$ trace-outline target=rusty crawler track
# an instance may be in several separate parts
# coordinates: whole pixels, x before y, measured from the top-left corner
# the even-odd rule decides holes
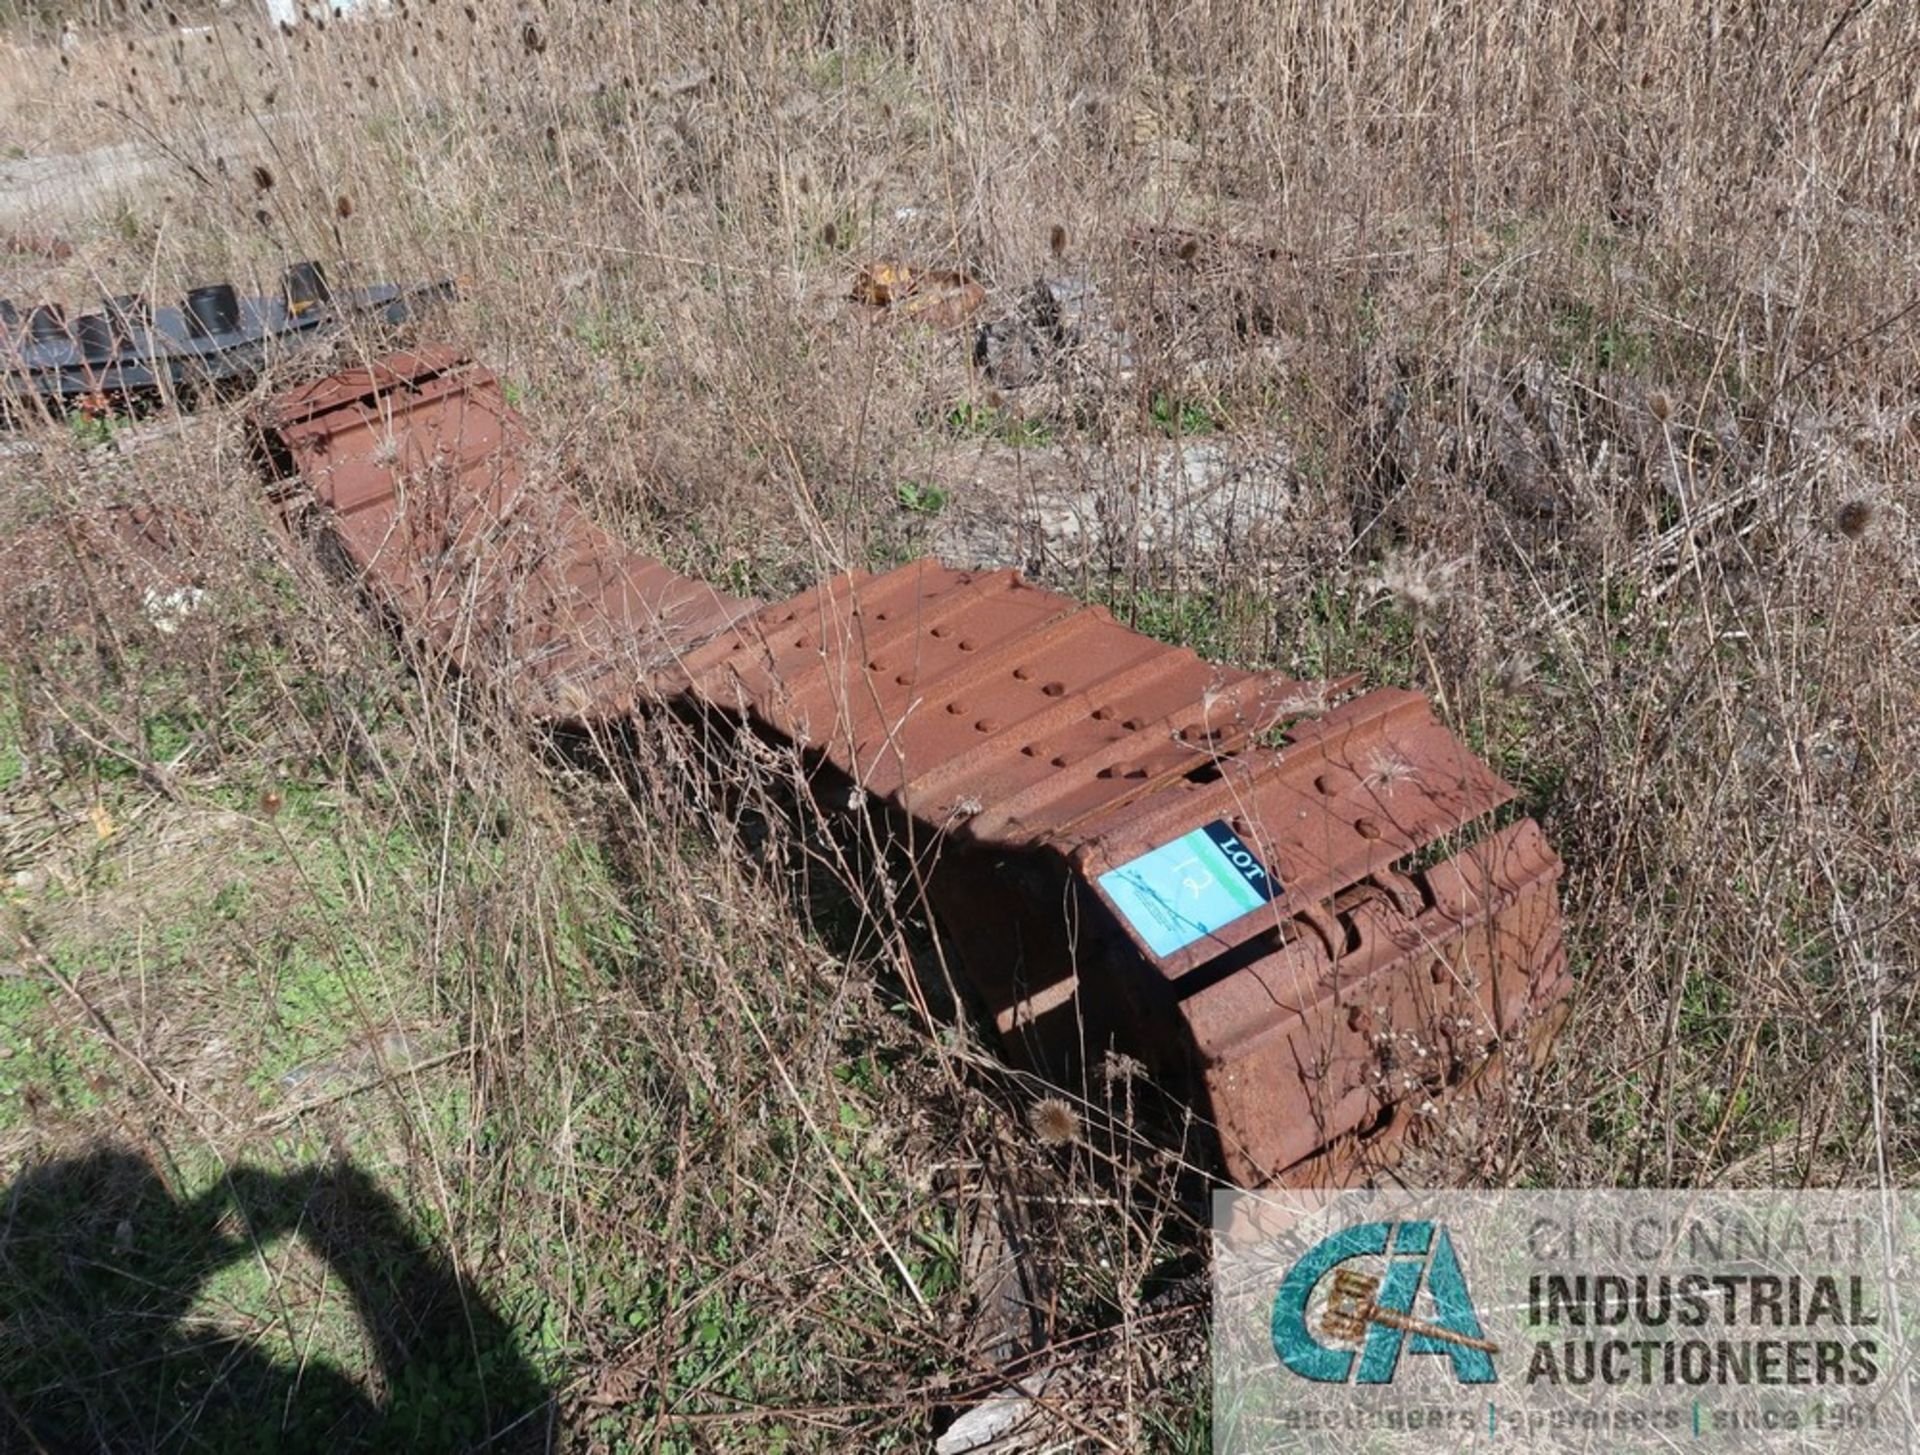
[[[1121,626],[1106,611],[1030,585],[1013,572],[969,573],[924,560],[881,575],[846,573],[770,607],[730,598],[631,550],[589,521],[566,487],[532,478],[525,434],[491,374],[448,350],[425,349],[338,374],[277,399],[262,420],[270,444],[370,592],[405,625],[468,671],[505,684],[540,719],[593,725],[663,709],[789,744],[845,801],[872,806],[912,858],[931,904],[1010,1053],[1041,1067],[1080,1063],[1109,1047],[1130,1053],[1216,1125],[1225,1170],[1242,1184],[1356,1177],[1421,1107],[1468,1081],[1492,1055],[1551,1035],[1568,986],[1555,886],[1562,866],[1531,820],[1489,826],[1513,792],[1439,724],[1419,694],[1384,689],[1344,699],[1353,683],[1309,683],[1215,666]]]

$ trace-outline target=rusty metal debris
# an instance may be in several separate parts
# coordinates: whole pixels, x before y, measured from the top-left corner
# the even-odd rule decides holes
[[[1226,669],[1126,628],[1107,611],[1032,585],[1012,571],[972,572],[923,560],[883,574],[845,573],[773,606],[733,600],[634,551],[591,523],[568,490],[528,474],[524,433],[491,374],[447,350],[421,350],[337,375],[278,399],[263,420],[292,505],[309,504],[376,600],[465,671],[494,679],[545,720],[594,724],[660,709],[792,747],[835,804],[877,816],[909,860],[969,982],[1013,1055],[1058,1072],[1124,1051],[1215,1126],[1225,1170],[1241,1183],[1350,1178],[1494,1056],[1550,1036],[1568,984],[1555,887],[1561,864],[1531,820],[1498,821],[1513,792],[1438,722],[1420,694]]]
[[[881,260],[860,268],[849,295],[855,301],[883,311],[876,318],[908,318],[942,329],[957,328],[979,310],[987,298],[984,286],[958,270],[916,268],[898,260]]]
[[[53,408],[86,407],[100,400],[147,395],[257,375],[268,364],[332,335],[351,317],[370,317],[398,325],[426,302],[451,295],[450,282],[333,289],[319,263],[303,262],[286,269],[278,296],[243,298],[230,282],[192,288],[178,306],[158,306],[139,294],[124,294],[105,299],[98,310],[70,316],[61,304],[44,301],[26,308],[0,297],[0,407],[37,398]]]

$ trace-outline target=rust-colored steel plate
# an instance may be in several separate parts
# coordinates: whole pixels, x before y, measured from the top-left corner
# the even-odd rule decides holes
[[[970,572],[923,560],[880,575],[844,572],[787,601],[754,609],[628,549],[586,518],[565,487],[527,477],[523,432],[491,376],[448,351],[426,349],[347,372],[279,400],[270,421],[355,566],[394,613],[468,670],[492,675],[543,717],[593,722],[653,701],[794,746],[811,769],[856,790],[825,801],[874,806],[906,852],[974,990],[1013,1053],[1059,1070],[1118,1048],[1138,1058],[1212,1121],[1228,1173],[1244,1183],[1361,1175],[1356,1149],[1380,1144],[1510,1046],[1538,1040],[1568,989],[1555,889],[1560,863],[1530,820],[1493,827],[1512,791],[1436,720],[1420,694],[1226,669],[1126,628],[1107,611],[1029,584],[1012,571]]]
[[[1178,1002],[1230,1171],[1248,1182],[1270,1181],[1335,1141],[1374,1125],[1388,1108],[1405,1101],[1421,1109],[1439,1098],[1499,1045],[1524,1036],[1568,988],[1555,892],[1560,866],[1534,823],[1523,821],[1404,881],[1411,902],[1400,905],[1382,883],[1367,884],[1335,918],[1343,933],[1337,959],[1314,933],[1277,936],[1270,949]]]
[[[349,368],[278,395],[262,412],[262,422],[273,428],[282,428],[351,403],[366,401],[397,385],[414,384],[462,367],[468,362],[459,351],[445,346],[433,345],[389,355],[364,367]]]
[[[1123,803],[1180,774],[1206,771],[1220,755],[1326,694],[1323,686],[1218,667],[1124,627],[1106,611],[1033,586],[1011,571],[972,573],[918,561],[882,576],[843,577],[742,621],[688,658],[686,691],[706,703],[750,714],[762,725],[821,756],[870,793],[896,799],[901,810],[975,840],[1030,842],[1093,809]]]
[[[1318,998],[1276,1010],[1274,978],[1340,969],[1383,997],[1378,1019],[1412,1044],[1445,1048],[1454,1074],[1488,1056],[1523,1016],[1469,1019],[1433,993],[1432,964],[1457,959],[1504,1005],[1523,1010],[1565,988],[1552,889],[1559,867],[1530,824],[1475,845],[1473,836],[1511,791],[1435,719],[1420,694],[1386,689],[1339,702],[1350,683],[1310,683],[1219,668],[1121,626],[1107,612],[1032,586],[1011,572],[971,573],[921,561],[882,576],[845,576],[739,622],[689,659],[685,690],[701,702],[742,714],[882,802],[923,862],[928,893],[1002,1034],[1044,1064],[1111,1042],[1132,1051],[1206,1105],[1221,1130],[1223,1157],[1236,1175],[1263,1182],[1373,1125],[1408,1085],[1358,1069],[1386,1064],[1381,1047],[1335,1044],[1318,1073],[1277,1075],[1273,1061],[1327,1035],[1328,1011]],[[1274,889],[1226,918],[1205,918],[1170,946],[1137,922],[1155,911],[1106,890],[1111,875],[1211,825],[1243,844]],[[1496,903],[1492,911],[1457,906],[1447,895]],[[1415,858],[1436,863],[1425,875],[1397,871]],[[1410,958],[1403,945],[1432,943],[1433,953]],[[1463,857],[1435,852],[1457,837]]]
[[[1221,756],[1204,782],[1184,781],[1178,790],[1101,816],[1083,825],[1072,858],[1079,876],[1093,882],[1201,824],[1223,821],[1251,851],[1279,891],[1275,898],[1222,925],[1212,925],[1180,949],[1157,959],[1161,973],[1175,978],[1295,916],[1312,912],[1346,889],[1503,805],[1512,791],[1435,720],[1423,696],[1381,689],[1344,704],[1287,734],[1286,741],[1264,752]],[[1134,943],[1151,953],[1139,927],[1128,925]]]
[[[1511,791],[1437,722],[1419,694],[1378,690],[1305,717],[1327,694],[1305,684],[1281,684],[1251,712],[1232,701],[1232,684],[1182,714],[1141,712],[1090,772],[1068,761],[1007,800],[992,764],[978,758],[981,809],[929,854],[928,890],[1006,1040],[1036,1063],[1058,1065],[1110,1045],[1129,1051],[1205,1109],[1221,1134],[1223,1160],[1237,1180],[1262,1184],[1378,1124],[1383,1110],[1405,1095],[1431,1096],[1527,1029],[1567,988],[1554,887],[1560,866],[1530,821],[1493,836],[1486,826]],[[1332,1013],[1328,987],[1361,987],[1366,1037]],[[1441,962],[1484,997],[1483,1014],[1468,1017],[1458,994],[1439,996]],[[1196,835],[1243,853],[1258,882],[1235,883],[1233,866]],[[947,804],[973,781],[963,772],[944,779]],[[1152,761],[1137,792],[1128,762]]]
[[[492,375],[446,349],[423,349],[338,374],[275,400],[264,420],[291,458],[347,556],[385,606],[463,668],[508,685],[537,718],[605,721],[632,710],[653,675],[751,608],[626,547],[585,515],[565,485],[528,482],[525,433]]]

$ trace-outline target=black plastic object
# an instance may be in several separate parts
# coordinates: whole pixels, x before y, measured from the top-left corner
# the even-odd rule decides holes
[[[331,302],[331,289],[320,262],[310,260],[294,264],[286,270],[283,283],[286,305],[290,313],[299,316],[318,306]]]
[[[0,328],[11,332],[17,329],[20,321],[20,315],[17,307],[12,300],[0,297]]]
[[[240,306],[238,292],[231,283],[220,283],[193,289],[188,293],[186,308],[189,326],[197,337],[207,337],[236,331],[240,320]]]

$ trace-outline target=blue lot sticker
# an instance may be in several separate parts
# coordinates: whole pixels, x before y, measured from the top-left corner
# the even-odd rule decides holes
[[[1155,955],[1164,958],[1278,897],[1283,888],[1225,822],[1216,820],[1097,877],[1098,886]]]

